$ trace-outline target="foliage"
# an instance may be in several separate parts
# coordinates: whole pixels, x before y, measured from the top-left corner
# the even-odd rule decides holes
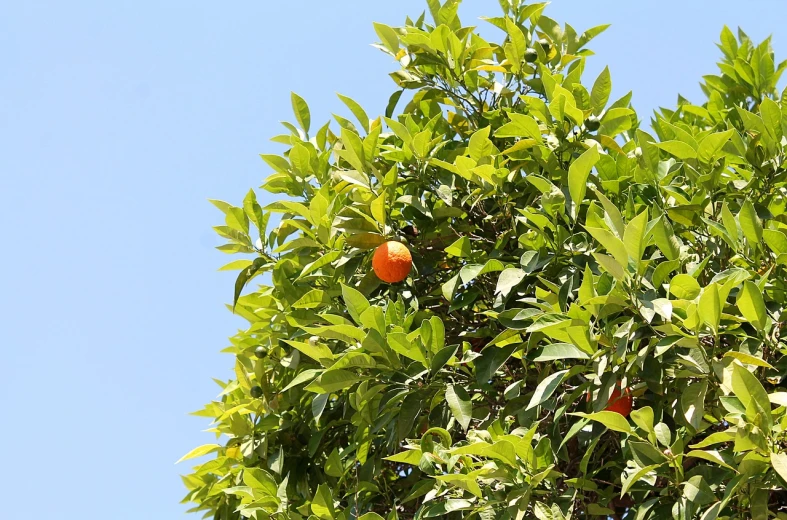
[[[212,455],[184,478],[190,501],[209,518],[409,519],[414,518],[545,519],[590,518],[787,518],[785,431],[787,424],[787,347],[782,339],[787,253],[787,170],[784,166],[787,99],[774,88],[786,64],[776,65],[768,40],[756,46],[744,33],[722,30],[720,74],[702,78],[707,101],[697,106],[680,97],[676,109],[657,112],[647,132],[630,105],[631,94],[610,103],[611,80],[608,68],[586,88],[581,82],[589,41],[607,27],[599,26],[580,33],[543,15],[544,5],[501,0],[502,15],[485,20],[503,32],[504,43],[490,43],[457,18],[458,1],[428,1],[432,23],[423,16],[398,28],[375,24],[381,49],[402,64],[391,76],[398,87],[382,117],[372,118],[352,99],[341,96],[356,121],[341,118],[312,131],[308,104],[293,93],[296,125],[285,123],[288,133],[273,138],[288,150],[261,158],[274,170],[262,187],[280,199],[262,208],[251,190],[239,207],[215,201],[227,221],[215,230],[228,241],[221,251],[254,255],[224,266],[239,270],[233,311],[250,322],[225,351],[235,356],[234,379],[221,384],[221,396],[196,414],[211,419],[218,443],[199,447],[183,458]],[[406,282],[382,284],[371,270],[372,249],[391,238],[408,244],[415,265]],[[618,384],[635,396],[631,417],[603,409]],[[253,279],[266,282],[241,295]]]

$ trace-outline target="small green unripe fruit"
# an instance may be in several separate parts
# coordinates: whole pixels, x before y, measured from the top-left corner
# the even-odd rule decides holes
[[[545,38],[541,38],[538,42],[544,50],[546,52],[548,52],[551,46],[551,45],[550,41]]]
[[[263,393],[263,389],[259,386],[253,386],[250,390],[251,396],[256,399],[262,397]]]
[[[311,346],[315,346],[319,344],[320,338],[317,336],[311,336],[308,341],[308,342]]]
[[[255,349],[254,353],[256,357],[261,359],[267,356],[267,351],[263,346],[259,346]]]
[[[538,54],[535,48],[529,48],[525,50],[524,58],[527,63],[534,63],[538,58]]]
[[[598,130],[600,126],[600,122],[598,118],[596,116],[592,115],[585,120],[585,125],[586,129],[592,132]]]

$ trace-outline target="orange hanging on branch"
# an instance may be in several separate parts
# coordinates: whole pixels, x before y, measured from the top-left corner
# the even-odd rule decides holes
[[[626,388],[621,394],[620,388],[615,388],[610,396],[609,401],[604,410],[618,413],[627,418],[632,410],[633,400],[630,389]]]
[[[380,280],[390,283],[396,283],[405,279],[408,275],[412,266],[412,259],[409,249],[403,244],[396,241],[389,241],[378,246],[374,253],[372,260],[372,266],[375,273]]]
[[[633,399],[630,388],[626,388],[621,394],[620,388],[616,387],[613,391],[603,411],[609,411],[618,413],[628,418],[633,406]],[[586,402],[590,403],[592,395],[589,389],[586,395]]]

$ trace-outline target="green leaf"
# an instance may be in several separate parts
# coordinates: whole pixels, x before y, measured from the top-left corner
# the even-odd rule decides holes
[[[628,254],[628,257],[639,263],[642,257],[645,245],[645,236],[646,226],[648,222],[648,213],[646,209],[626,225],[623,241],[625,248]]]
[[[756,248],[762,239],[763,233],[762,224],[757,214],[751,201],[747,198],[742,205],[738,218],[741,228],[746,239],[752,248]]]
[[[612,256],[619,263],[622,268],[625,268],[628,264],[628,260],[629,256],[627,247],[621,239],[605,229],[590,227],[584,227]]]
[[[361,325],[361,314],[370,307],[369,302],[363,294],[357,290],[341,283],[342,295],[348,311],[356,324]]]
[[[515,446],[507,440],[501,440],[491,444],[484,442],[478,442],[457,448],[452,449],[452,453],[458,455],[462,454],[477,455],[500,460],[510,466],[517,467]]]
[[[608,102],[612,87],[611,77],[610,72],[608,67],[605,68],[596,79],[593,85],[591,93],[591,105],[593,109],[593,113],[597,115],[601,113]]]
[[[698,309],[701,318],[704,323],[710,327],[714,334],[718,331],[719,324],[721,316],[721,303],[718,284],[712,283],[705,287],[702,291],[699,302]]]
[[[625,227],[622,216],[619,210],[604,194],[599,191],[594,189],[597,197],[604,208],[612,230],[618,237],[623,237],[625,231]]]
[[[260,157],[272,168],[277,172],[287,174],[290,170],[290,163],[284,158],[278,155],[270,154],[260,154]]]
[[[186,460],[203,456],[218,450],[222,447],[217,444],[206,444],[193,449],[177,461],[176,464]]]
[[[741,361],[742,363],[771,369],[775,369],[772,365],[760,358],[743,352],[733,351],[728,351],[722,357],[729,357]]]
[[[301,273],[297,279],[300,279],[316,271],[321,268],[329,265],[336,260],[342,255],[342,251],[331,251],[304,267],[303,271]]]
[[[385,520],[382,516],[376,513],[370,512],[371,513],[366,513],[359,518],[359,520]]]
[[[587,183],[588,177],[594,165],[598,162],[600,157],[597,148],[592,146],[570,165],[569,169],[568,178],[569,190],[572,202],[572,214],[575,218],[578,213],[579,207],[584,199],[587,187]]]
[[[704,413],[705,401],[707,390],[707,381],[702,381],[693,383],[682,389],[680,399],[682,410],[687,422],[696,430],[699,430]]]
[[[453,415],[464,430],[467,430],[472,419],[472,406],[470,397],[466,390],[461,386],[453,385],[448,385],[446,392],[446,400]]]
[[[364,110],[357,102],[350,98],[341,94],[336,94],[340,99],[350,110],[356,118],[360,124],[361,128],[363,128],[366,132],[370,132],[370,121],[368,116]]]
[[[503,270],[498,280],[495,292],[496,294],[500,294],[504,297],[508,296],[512,289],[517,285],[525,278],[526,274],[522,269],[516,268],[508,268]]]
[[[396,438],[400,441],[405,439],[413,429],[420,414],[422,409],[422,403],[420,395],[416,392],[406,395],[401,404],[397,418],[396,433]],[[416,460],[415,464],[419,463]]]
[[[731,30],[725,25],[722,30],[720,38],[721,44],[721,48],[724,53],[728,58],[733,59],[737,56],[738,46],[737,40],[735,36]]]
[[[663,446],[668,447],[671,445],[671,431],[669,427],[663,422],[659,422],[654,426],[654,430],[656,438]]]
[[[698,443],[690,445],[690,447],[695,449],[702,448],[716,444],[729,442],[735,440],[735,433],[731,433],[724,431],[726,432],[717,432],[713,433]]]
[[[512,137],[521,137],[532,138],[538,143],[543,142],[542,134],[538,124],[534,118],[528,115],[513,113],[508,114],[511,121],[503,125],[495,132],[495,136],[499,138]]]
[[[564,359],[589,359],[588,354],[572,344],[566,343],[553,343],[538,350],[538,355],[532,360],[536,362],[543,362]]]
[[[764,429],[769,430],[773,424],[770,401],[767,393],[758,379],[742,366],[734,363],[731,381],[732,390],[735,395],[745,407],[747,416],[751,415],[750,420],[753,420],[757,416],[761,416]]]
[[[348,246],[366,250],[373,249],[387,241],[387,239],[382,235],[378,233],[368,232],[362,232],[346,236],[346,242]]]
[[[677,258],[676,260],[667,261],[658,264],[651,277],[652,284],[654,287],[661,288],[662,284],[669,274],[680,267],[680,262]]]
[[[389,461],[409,464],[417,466],[421,458],[422,454],[421,450],[406,450],[408,451],[401,452],[392,456],[386,457],[383,459]]]
[[[494,153],[494,146],[488,136],[491,128],[489,125],[483,128],[474,132],[469,141],[468,148],[468,152],[471,158],[477,162],[484,158],[488,157]]]
[[[621,491],[621,497],[625,495],[631,488],[631,486],[642,478],[649,473],[654,471],[659,468],[662,464],[654,464],[640,469],[633,473],[627,478],[624,480],[623,485]]]
[[[783,134],[782,125],[782,114],[781,109],[777,103],[768,97],[765,97],[760,104],[760,110],[762,119],[768,132],[773,140],[777,142],[781,140]]]
[[[729,141],[734,131],[731,129],[726,131],[709,134],[699,143],[698,154],[699,159],[704,162],[710,162],[718,156],[724,145]]]
[[[714,493],[702,475],[694,475],[687,480],[684,484],[684,497],[690,502],[698,506],[701,506],[713,502],[716,498]]]
[[[351,344],[355,342],[362,342],[365,338],[366,334],[362,329],[346,324],[338,324],[336,325],[319,326],[313,327],[301,326],[302,329],[308,333],[331,339],[337,339]]]
[[[361,173],[365,171],[363,144],[358,134],[351,130],[343,127],[341,130],[341,141],[344,149],[340,151],[341,157],[349,163],[355,171],[349,170],[340,170],[336,172],[342,180],[368,188],[370,187],[370,183],[367,177]]]
[[[524,34],[520,28],[510,19],[506,17],[505,21],[506,27],[506,32],[508,33],[510,42],[516,59],[516,64],[518,65],[522,62],[527,46]]]
[[[656,245],[666,258],[671,261],[679,259],[680,251],[680,241],[675,235],[669,222],[664,215],[657,218],[651,230]]]
[[[406,334],[394,332],[387,335],[388,345],[396,352],[408,358],[419,362],[426,367],[428,366],[426,359],[422,351],[418,348],[416,344],[408,340]]]
[[[752,132],[763,134],[767,133],[764,122],[759,116],[739,107],[736,107],[736,111],[743,122],[746,130]]]
[[[677,274],[670,282],[670,293],[674,295],[676,298],[688,300],[693,300],[700,294],[701,290],[699,284],[695,278],[686,274]]]
[[[225,214],[225,221],[227,226],[247,236],[249,232],[249,219],[245,212],[242,208],[235,207],[223,201],[212,199],[208,201]]]
[[[765,488],[760,488],[754,487],[754,489],[749,491],[749,513],[751,520],[769,520],[769,501],[771,494],[769,489]]]
[[[305,205],[297,202],[284,200],[286,201],[279,201],[272,203],[265,207],[266,211],[289,213],[300,216],[311,222],[312,215],[310,209]]]
[[[330,299],[324,290],[316,289],[312,289],[292,304],[293,309],[313,309],[330,303]]]
[[[492,259],[483,264],[473,264],[465,265],[460,271],[459,275],[463,283],[467,284],[479,276],[492,272],[502,271],[505,267],[503,263],[496,259]]]
[[[310,126],[310,113],[309,108],[305,100],[292,91],[291,94],[291,101],[293,110],[297,121],[303,130],[308,133]]]
[[[586,418],[600,423],[612,430],[629,434],[632,432],[630,425],[624,416],[616,412],[608,411],[600,411],[602,412],[588,413],[575,413],[569,414]]]
[[[551,396],[559,386],[568,372],[568,370],[563,370],[552,374],[543,379],[538,385],[526,409],[529,410],[541,404],[551,397]]]
[[[453,256],[458,257],[469,257],[471,254],[471,244],[469,238],[465,237],[461,237],[449,246],[445,248],[445,252]]]
[[[483,350],[480,358],[474,361],[477,383],[484,384],[491,380],[496,372],[519,346],[518,344],[513,344],[502,347],[490,347]]]
[[[610,256],[597,253],[593,253],[594,257],[601,266],[618,281],[624,281],[626,277],[626,274],[622,265],[614,258]]]
[[[787,453],[781,452],[777,453],[771,452],[770,457],[771,464],[775,471],[780,475],[783,480],[787,481]]]
[[[344,470],[342,462],[337,449],[335,447],[328,457],[325,464],[324,469],[325,474],[336,478],[340,478],[344,474]]]
[[[445,347],[445,327],[440,317],[432,316],[428,321],[424,320],[422,323],[421,330],[423,331],[428,322],[430,332],[428,340],[424,338],[423,333],[421,336],[427,348],[433,355],[436,354]]]
[[[381,23],[373,22],[374,29],[384,46],[394,55],[399,51],[399,41],[398,36],[395,30],[389,26]]]
[[[772,251],[778,255],[787,253],[787,236],[783,231],[768,229],[763,229],[763,238],[765,242],[770,248]]]
[[[722,205],[722,221],[726,230],[736,243],[739,238],[739,234],[738,223],[734,216],[731,212],[726,202]]]
[[[757,285],[750,281],[745,281],[737,298],[737,305],[746,320],[750,323],[760,332],[764,331],[768,317],[762,294]]]
[[[357,154],[355,150],[351,147],[350,147],[340,152],[343,158],[351,162],[353,166],[359,170],[339,170],[335,175],[345,182],[366,188],[370,188],[370,179],[361,171],[363,168],[362,154]],[[345,130],[347,136],[356,135]]]
[[[305,387],[305,390],[316,393],[334,393],[344,389],[349,388],[358,382],[364,379],[357,376],[351,372],[346,370],[336,370],[325,373],[316,380]]]
[[[303,354],[314,360],[314,361],[321,362],[321,360],[326,360],[330,362],[333,358],[333,353],[327,345],[319,343],[315,344],[293,340],[283,340],[288,344]]]
[[[323,371],[320,369],[307,369],[300,373],[281,390],[281,392],[285,392],[290,389],[312,380]]]
[[[439,475],[435,476],[435,479],[456,487],[470,492],[477,497],[482,497],[483,494],[477,482],[477,476],[475,475],[458,473],[450,473],[446,475]],[[446,511],[448,511],[448,507],[446,507]],[[453,510],[457,509],[451,508]]]
[[[441,292],[444,298],[449,302],[453,302],[456,290],[461,284],[460,278],[459,274],[456,274],[441,286]]]
[[[710,450],[692,450],[685,454],[685,457],[691,457],[698,458],[714,463],[731,470],[736,471],[733,467],[726,463],[719,453],[718,451]]]
[[[348,368],[360,368],[364,369],[369,368],[373,368],[377,366],[376,361],[368,354],[354,350],[346,352],[337,359],[333,365],[325,372],[326,374],[332,371]]]
[[[234,370],[239,386],[247,390],[251,388],[252,384],[248,376],[247,370],[240,357],[236,357],[235,361]]]
[[[248,267],[252,265],[252,260],[242,259],[241,260],[237,260],[230,262],[219,268],[219,271],[224,271],[241,270]]]
[[[336,518],[332,494],[328,485],[323,483],[319,485],[310,506],[312,513],[322,520],[332,520]]]
[[[654,413],[652,407],[646,406],[631,411],[630,416],[636,425],[642,429],[650,433],[655,432],[654,427]]]
[[[253,261],[253,263],[241,271],[236,279],[233,300],[233,311],[236,306],[244,287],[259,271],[263,266],[265,262],[262,258],[258,258]]]
[[[256,194],[253,189],[250,189],[243,201],[243,209],[249,219],[254,223],[258,230],[261,237],[265,235],[268,221],[268,215],[264,214],[256,198]]]
[[[722,502],[717,502],[709,508],[705,512],[699,520],[716,520],[723,506]]]
[[[598,131],[598,135],[604,135],[610,137],[614,137],[623,132],[632,128],[632,120],[633,110],[623,107],[615,107],[614,104],[605,113],[602,119],[602,124]]]
[[[439,350],[433,357],[431,361],[430,372],[432,375],[436,374],[439,370],[443,368],[454,355],[458,349],[458,345],[449,345]]]
[[[682,160],[690,159],[694,159],[698,158],[696,150],[686,143],[682,141],[673,140],[659,143],[652,143],[657,147]]]
[[[769,395],[769,399],[771,403],[787,407],[787,392],[774,392]]]

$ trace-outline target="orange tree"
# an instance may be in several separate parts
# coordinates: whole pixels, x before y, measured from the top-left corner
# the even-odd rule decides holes
[[[782,386],[787,367],[782,336],[787,248],[785,141],[787,100],[774,89],[785,64],[776,64],[768,40],[756,46],[743,32],[722,31],[720,73],[702,78],[706,101],[697,106],[680,97],[676,109],[658,111],[646,131],[625,97],[610,102],[611,79],[607,68],[586,87],[581,83],[588,42],[606,26],[580,32],[543,15],[545,5],[501,0],[502,14],[485,20],[501,31],[501,44],[488,41],[457,18],[458,1],[428,0],[431,22],[423,16],[398,28],[375,24],[381,49],[402,64],[391,76],[398,86],[382,116],[373,119],[353,100],[342,97],[356,121],[341,118],[314,129],[306,102],[293,93],[294,123],[273,140],[288,147],[283,154],[261,156],[273,171],[261,187],[280,199],[262,208],[251,190],[239,207],[216,201],[227,220],[216,231],[228,241],[220,250],[251,255],[226,266],[239,271],[232,308],[250,324],[230,339],[235,375],[198,415],[212,419],[218,442],[193,449],[184,459],[212,454],[184,478],[188,501],[209,518],[361,520],[429,518],[534,519],[603,518],[787,518],[785,436],[787,393]],[[394,241],[373,263],[376,247]]]

